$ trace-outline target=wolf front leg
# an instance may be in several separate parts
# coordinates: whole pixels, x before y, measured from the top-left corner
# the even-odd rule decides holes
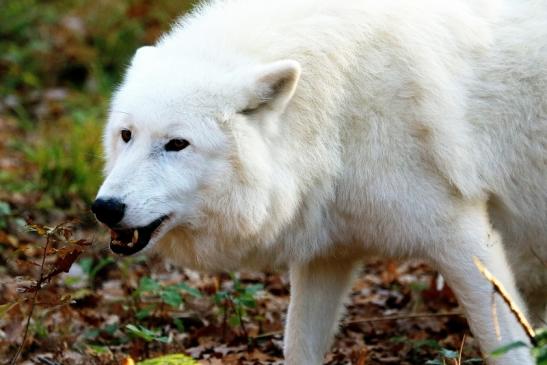
[[[290,272],[291,296],[285,332],[284,347],[285,360],[287,365],[318,365],[323,363],[324,355],[330,344],[341,313],[344,299],[351,287],[352,280],[358,264],[354,261],[343,261],[334,259],[330,260],[324,259],[305,264],[291,265]]]
[[[515,316],[510,310],[507,304],[497,294],[493,294],[493,286],[479,271],[474,262],[473,257],[479,258],[486,267],[503,285],[514,302],[521,310],[525,311],[525,306],[516,288],[515,282],[504,252],[499,235],[491,228],[486,211],[482,206],[467,210],[465,215],[456,219],[449,231],[448,237],[442,237],[443,243],[439,250],[433,250],[430,256],[453,290],[466,315],[471,331],[478,340],[483,354],[487,359],[487,363],[491,365],[534,365],[529,349],[523,348],[512,350],[497,359],[491,356],[492,351],[504,345],[517,341],[529,342],[527,335]]]

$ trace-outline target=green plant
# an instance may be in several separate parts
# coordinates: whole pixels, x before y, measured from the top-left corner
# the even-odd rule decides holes
[[[226,323],[233,327],[240,327],[245,337],[248,337],[244,324],[244,319],[247,315],[248,309],[256,307],[256,294],[264,289],[262,284],[254,284],[246,285],[242,284],[238,277],[234,274],[230,274],[233,284],[233,286],[229,289],[216,292],[214,298],[215,302],[219,307],[223,317],[223,328],[225,332]]]
[[[132,337],[138,338],[148,342],[156,341],[164,343],[169,343],[170,341],[169,336],[161,336],[161,331],[157,330],[149,329],[141,325],[127,324],[125,327],[128,335]]]
[[[10,205],[6,202],[0,201],[0,229],[5,229],[7,228],[8,220],[12,212],[11,211]]]
[[[106,257],[102,257],[97,260],[92,259],[94,258],[87,257],[80,260],[79,263],[84,273],[86,274],[90,287],[94,287],[95,278],[99,271],[105,267],[116,262],[110,255]]]
[[[179,309],[184,302],[183,293],[189,294],[195,297],[201,297],[201,293],[196,289],[189,286],[185,283],[181,283],[169,285],[163,285],[156,280],[150,277],[142,277],[139,282],[139,286],[133,293],[133,297],[137,300],[139,309],[136,314],[137,319],[141,320],[149,316],[155,311],[162,308],[161,307],[165,304],[175,309]]]
[[[31,324],[30,329],[30,330],[33,334],[35,337],[43,339],[48,337],[48,331],[46,327],[44,326],[42,318],[36,316]]]
[[[473,364],[483,364],[485,360],[478,358],[464,359],[463,361],[461,358],[461,354],[460,352],[441,347],[438,351],[438,357],[433,360],[429,360],[425,362],[425,365],[452,365]]]
[[[55,128],[43,128],[39,129],[40,138],[33,144],[22,147],[28,160],[37,167],[34,179],[36,190],[40,191],[45,193],[42,200],[42,206],[47,209],[52,205],[63,207],[69,207],[74,198],[81,198],[88,204],[94,197],[102,179],[101,171],[102,163],[101,155],[100,126],[98,115],[73,114],[71,119],[62,119]]]
[[[88,341],[97,339],[101,334],[105,334],[110,336],[114,336],[114,334],[118,331],[119,327],[118,323],[114,323],[106,325],[102,328],[90,328],[86,330],[83,334],[83,338]]]
[[[502,355],[515,349],[525,347],[529,348],[536,361],[536,365],[547,365],[547,328],[538,329],[534,337],[532,346],[528,345],[522,341],[518,341],[510,343],[499,348],[492,352],[492,357],[498,357]]]

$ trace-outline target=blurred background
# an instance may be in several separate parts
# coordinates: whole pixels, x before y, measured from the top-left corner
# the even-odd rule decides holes
[[[0,0],[0,363],[47,364],[121,364],[173,353],[183,353],[205,364],[280,364],[282,360],[282,330],[289,291],[287,275],[256,273],[228,273],[208,275],[175,268],[157,258],[135,257],[121,259],[112,255],[107,248],[108,235],[88,211],[102,178],[101,133],[109,100],[136,48],[153,43],[175,19],[193,6],[192,1],[144,0]],[[399,263],[392,261],[374,261],[365,267],[354,287],[340,334],[325,361],[329,364],[432,364],[453,363],[460,356],[468,363],[482,363],[452,294],[433,270],[422,263]]]
[[[124,69],[139,46],[153,43],[175,18],[193,6],[191,1],[144,0],[90,1],[77,0],[55,1],[33,0],[2,0],[0,5],[0,113],[2,120],[0,127],[2,155],[0,162],[0,199],[24,192],[33,208],[48,209],[81,207],[91,201],[101,180],[101,157],[100,137],[110,94],[123,75]]]

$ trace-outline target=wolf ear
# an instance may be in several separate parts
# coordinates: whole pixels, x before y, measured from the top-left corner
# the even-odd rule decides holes
[[[247,105],[241,111],[242,114],[251,114],[260,110],[268,109],[280,112],[284,111],[288,103],[291,99],[294,93],[300,77],[301,71],[301,66],[297,61],[289,60],[282,60],[262,66],[253,72],[252,79],[251,94],[247,101]]]
[[[139,48],[138,48],[132,60],[132,63],[135,63],[140,62],[145,59],[149,59],[155,52],[155,47],[151,46],[143,46]]]

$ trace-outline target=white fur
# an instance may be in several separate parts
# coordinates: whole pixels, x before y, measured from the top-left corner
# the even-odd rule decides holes
[[[107,177],[98,195],[122,198],[128,208],[122,223],[129,226],[145,225],[165,213],[173,216],[148,246],[185,266],[205,270],[234,270],[290,267],[292,291],[286,334],[286,356],[288,365],[319,364],[328,346],[357,261],[374,254],[427,259],[437,267],[454,289],[485,355],[503,344],[527,337],[501,300],[496,303],[503,339],[497,340],[490,311],[491,287],[472,264],[472,256],[478,256],[523,307],[517,287],[521,287],[536,321],[545,315],[547,273],[539,258],[547,258],[547,2],[543,0],[439,0],[389,1],[357,0],[231,0],[209,2],[181,20],[164,39],[138,52],[113,100],[105,137]],[[533,364],[528,351],[521,349],[489,361],[492,365]],[[186,138],[192,144],[181,152],[165,152],[162,146],[171,138]],[[133,130],[133,140],[125,145],[118,136],[122,127]]]

